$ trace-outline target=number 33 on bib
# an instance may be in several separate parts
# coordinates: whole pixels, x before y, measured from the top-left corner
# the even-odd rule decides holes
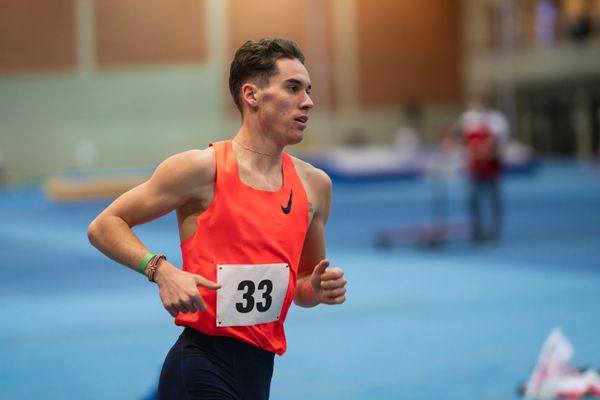
[[[218,327],[239,326],[248,326],[276,321],[280,317],[283,303],[288,287],[290,270],[288,265],[284,263],[276,264],[238,265],[217,265],[217,282],[222,286],[216,293],[217,297],[216,306],[216,322]]]

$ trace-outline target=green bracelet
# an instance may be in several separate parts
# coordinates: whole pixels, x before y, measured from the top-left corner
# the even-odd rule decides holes
[[[156,258],[156,254],[152,253],[153,252],[148,252],[142,259],[139,264],[139,272],[145,275],[145,272],[146,268],[150,262],[155,256]]]

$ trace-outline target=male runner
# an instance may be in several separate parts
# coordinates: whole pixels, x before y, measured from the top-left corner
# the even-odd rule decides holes
[[[325,173],[283,151],[285,146],[295,144],[302,140],[313,103],[310,97],[311,84],[301,49],[291,40],[276,38],[246,42],[236,53],[231,65],[229,84],[234,101],[242,116],[241,126],[233,140],[215,143],[203,150],[192,150],[172,156],[159,165],[149,180],[119,197],[90,224],[88,233],[91,243],[110,258],[133,269],[142,271],[157,284],[163,305],[184,330],[165,360],[159,384],[159,399],[268,399],[274,354],[284,354],[286,346],[283,324],[292,301],[305,308],[321,304],[340,304],[345,301],[346,283],[341,268],[330,268],[325,256],[324,228],[330,209],[332,184]],[[160,256],[151,253],[131,230],[133,226],[148,222],[174,210],[177,216],[183,261],[181,270]]]

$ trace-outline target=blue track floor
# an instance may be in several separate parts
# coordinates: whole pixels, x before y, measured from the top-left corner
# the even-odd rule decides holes
[[[335,184],[332,212],[327,230],[329,258],[347,272],[348,302],[338,307],[322,306],[311,309],[291,308],[287,323],[289,351],[276,359],[271,399],[384,399],[503,400],[517,398],[515,387],[527,378],[545,337],[553,327],[560,326],[575,347],[574,366],[600,366],[600,289],[600,170],[572,163],[544,164],[534,174],[508,177],[505,182],[506,226],[504,238],[499,244],[474,247],[460,234],[444,247],[431,250],[409,243],[383,251],[374,247],[374,238],[381,229],[418,226],[431,222],[431,199],[441,188],[424,181]],[[155,287],[133,272],[104,258],[87,243],[86,225],[107,203],[56,204],[46,201],[38,186],[0,191],[0,399],[144,399],[152,395],[163,359],[179,332],[160,303]],[[179,260],[176,226],[172,215],[136,230],[149,247],[166,253],[170,260]],[[465,222],[463,181],[447,183],[448,221]]]

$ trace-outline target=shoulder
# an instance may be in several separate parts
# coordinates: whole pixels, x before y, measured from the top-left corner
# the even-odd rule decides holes
[[[292,157],[297,173],[301,180],[307,195],[309,203],[309,219],[311,226],[314,221],[319,221],[324,224],[327,221],[330,210],[332,197],[332,182],[329,176],[322,170],[317,168],[305,161]]]
[[[210,147],[202,150],[198,149],[190,150],[172,155],[163,161],[159,166],[159,168],[166,169],[170,172],[179,174],[196,173],[205,173],[209,170],[213,169],[216,165],[215,151]]]
[[[216,175],[216,159],[214,149],[210,148],[199,150],[191,150],[175,154],[169,157],[159,164],[151,178],[154,181],[166,187],[169,186],[175,189],[185,190],[187,188],[191,189],[200,185],[213,183]]]
[[[295,157],[291,156],[293,162],[297,172],[304,185],[308,187],[311,191],[324,192],[331,192],[332,186],[332,182],[329,176],[322,170],[313,166],[309,163]]]

